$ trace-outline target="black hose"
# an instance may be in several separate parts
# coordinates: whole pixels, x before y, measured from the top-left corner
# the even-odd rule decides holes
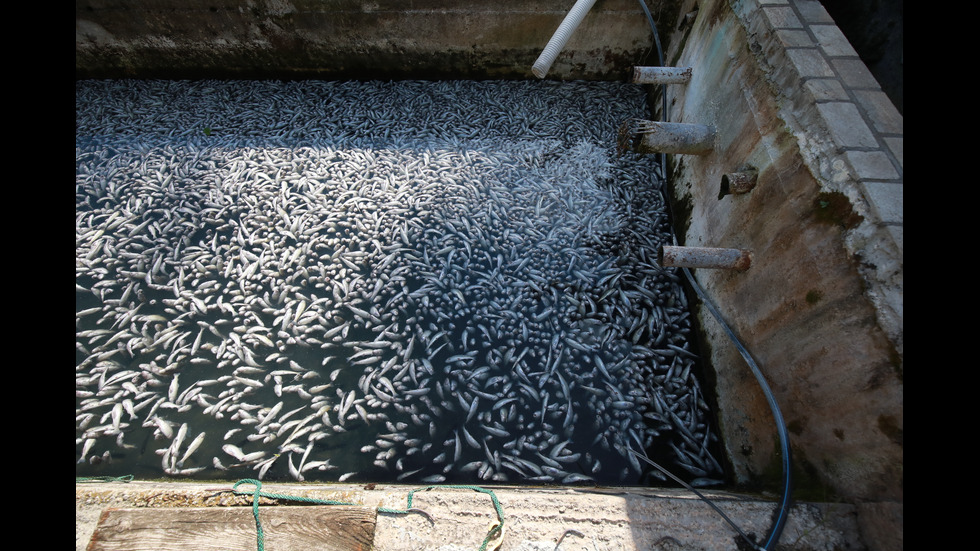
[[[766,540],[761,549],[770,550],[778,541],[786,521],[791,503],[792,483],[791,454],[788,431],[783,417],[771,389],[751,355],[726,322],[687,268],[682,268],[684,274],[702,302],[722,327],[752,371],[765,395],[775,421],[780,443],[784,476],[784,486],[778,512],[774,520]],[[669,213],[672,230],[675,219],[667,189],[666,154],[660,153],[661,173],[663,177],[661,189]],[[663,66],[663,52],[655,22],[644,0],[639,0],[651,27],[657,49],[658,63]],[[667,122],[667,108],[666,87],[660,84],[662,93],[662,118]],[[677,245],[676,235],[672,232],[672,242]],[[759,547],[753,542],[754,546]]]
[[[791,453],[788,443],[788,431],[781,413],[770,388],[752,356],[723,319],[720,313],[708,298],[687,268],[682,268],[689,282],[695,290],[701,300],[725,331],[752,371],[764,393],[774,417],[779,435],[782,452],[782,459],[784,474],[784,490],[778,514],[770,530],[770,534],[762,548],[768,550],[777,542],[784,526],[790,507],[792,483],[791,468]]]
[[[651,28],[656,47],[657,54],[658,66],[664,67],[663,51],[655,22],[649,9],[644,0],[638,0],[647,18]],[[665,122],[669,122],[667,119],[667,103],[666,90],[665,86],[661,84],[662,98],[662,107],[661,112]],[[666,181],[666,153],[659,153],[661,176],[665,185]]]
[[[754,543],[750,537],[744,533],[738,525],[733,521],[718,507],[696,489],[648,457],[640,454],[631,448],[627,448],[628,452],[638,459],[644,461],[653,466],[682,486],[700,498],[711,507],[737,532],[756,549],[761,549],[758,545]]]

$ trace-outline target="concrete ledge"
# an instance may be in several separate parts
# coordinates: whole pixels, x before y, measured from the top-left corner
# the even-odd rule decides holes
[[[500,551],[553,550],[564,534],[562,548],[614,549],[626,551],[638,549],[705,550],[736,548],[737,532],[708,505],[687,491],[637,488],[528,488],[487,486],[499,500],[504,518],[504,532]],[[437,548],[477,549],[498,515],[489,495],[464,488],[439,487],[414,493],[412,506],[424,510],[433,521],[420,514],[405,515],[378,513],[374,543],[375,551],[412,551]],[[135,482],[127,483],[76,484],[76,551],[84,551],[104,509],[111,507],[248,507],[252,496],[234,495],[232,482],[194,483]],[[838,504],[802,503],[794,505],[780,540],[780,549],[793,550],[834,549],[864,550],[852,505]],[[362,505],[400,509],[406,508],[408,492],[424,487],[375,485],[363,486],[264,483],[261,491],[317,499],[329,499]],[[762,538],[767,534],[776,503],[743,495],[707,490],[703,492],[745,533]],[[262,507],[277,506],[260,499],[260,518]],[[249,484],[238,489],[250,492],[255,488]]]

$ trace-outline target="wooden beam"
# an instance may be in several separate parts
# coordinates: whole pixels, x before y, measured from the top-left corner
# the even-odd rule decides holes
[[[211,550],[234,551],[255,551],[257,547],[257,530],[251,507],[213,507],[209,508],[111,508],[104,511],[87,549],[89,551],[113,551],[117,550],[142,551],[207,551]],[[260,520],[263,528],[265,548],[270,550],[313,551],[335,551],[368,550],[372,548],[376,521],[376,509],[371,507],[347,506],[266,506],[260,508]]]

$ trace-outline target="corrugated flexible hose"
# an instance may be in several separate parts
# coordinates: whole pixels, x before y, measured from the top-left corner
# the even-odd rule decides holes
[[[594,4],[596,0],[578,0],[565,17],[532,67],[532,73],[539,79],[545,77],[558,55],[564,48],[570,38]]]

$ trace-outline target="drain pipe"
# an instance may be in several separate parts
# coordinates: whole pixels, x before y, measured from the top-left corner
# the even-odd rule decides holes
[[[737,171],[724,174],[722,178],[719,194],[719,199],[729,194],[745,194],[751,191],[755,187],[758,176],[758,171],[751,167],[746,167]]]
[[[539,79],[544,78],[558,55],[565,46],[571,36],[597,0],[577,0],[576,4],[572,7],[532,67],[532,73]]]
[[[642,137],[640,143],[636,146],[635,151],[642,154],[653,153],[669,153],[699,155],[704,155],[709,153],[713,150],[716,132],[713,126],[688,123],[677,123],[653,121],[641,121],[639,131]]]
[[[658,260],[662,267],[672,267],[728,269],[739,271],[745,271],[750,267],[752,258],[752,251],[736,249],[674,246],[662,245],[659,251]]]
[[[635,65],[632,82],[636,84],[687,84],[691,79],[693,67],[670,67],[636,66]]]

